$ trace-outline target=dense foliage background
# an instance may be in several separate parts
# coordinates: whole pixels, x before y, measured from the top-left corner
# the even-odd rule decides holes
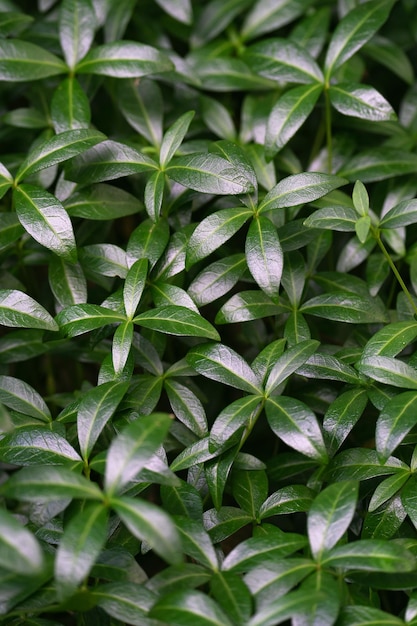
[[[43,626],[232,626],[367,626],[417,624],[417,230],[417,87],[415,82],[417,6],[414,0],[37,0],[0,0],[0,624]]]

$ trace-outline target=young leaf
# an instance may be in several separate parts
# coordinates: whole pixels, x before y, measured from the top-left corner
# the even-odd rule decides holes
[[[309,407],[303,403],[290,397],[281,396],[279,397],[271,397],[267,399],[265,407],[268,422],[274,433],[288,445],[303,454],[322,462],[327,460],[327,453],[319,425],[316,417]]]
[[[4,326],[24,328],[28,328],[41,329],[53,331],[59,330],[58,325],[46,310],[32,298],[26,294],[18,290],[12,289],[2,289],[0,292],[0,324]]]
[[[65,161],[79,154],[106,139],[105,135],[98,131],[81,128],[82,129],[68,130],[60,133],[36,146],[34,150],[30,151],[27,157],[20,167],[15,178],[16,183],[27,176],[51,166]]]
[[[314,83],[290,89],[282,95],[272,109],[269,116],[266,130],[265,141],[265,152],[268,157],[272,157],[284,147],[304,123],[312,111],[322,91],[322,85]]]
[[[245,173],[242,169],[232,165],[229,161],[213,153],[196,153],[191,155],[180,157],[171,162],[171,165],[167,166],[165,171],[170,178],[186,187],[204,193],[220,195],[236,195],[253,191],[253,187],[246,177]]]
[[[25,230],[39,243],[70,262],[76,261],[77,253],[73,230],[71,221],[61,203],[51,194],[39,187],[25,184],[18,187],[14,190],[14,199],[18,218]]]
[[[85,460],[87,459],[105,425],[111,418],[126,392],[128,387],[128,383],[114,381],[99,385],[91,389],[82,396],[78,409],[77,416],[77,430],[78,438],[82,455]]]
[[[126,321],[126,316],[111,309],[97,305],[89,304],[78,304],[66,308],[59,313],[56,318],[60,328],[67,336],[74,337],[107,325]]]
[[[323,490],[315,499],[309,510],[307,521],[309,541],[313,556],[320,562],[322,555],[332,549],[341,538],[351,523],[355,512],[358,496],[358,483],[353,481],[347,481],[334,483]]]
[[[91,503],[72,518],[66,526],[57,550],[55,562],[55,577],[58,595],[61,599],[65,599],[74,593],[77,587],[89,573],[107,539],[107,532],[108,512],[102,503]]]
[[[387,100],[376,90],[370,86],[353,83],[339,83],[329,88],[329,96],[332,104],[336,110],[345,115],[373,121],[391,121],[396,120],[396,116],[395,112]]]
[[[259,510],[259,516],[260,520],[277,515],[308,511],[313,501],[314,495],[313,491],[303,485],[295,485],[288,487],[284,487],[270,495],[263,503]]]
[[[227,346],[220,344],[209,343],[192,348],[187,355],[187,361],[196,371],[205,376],[219,382],[253,394],[259,394],[260,390],[257,378],[253,371],[244,359],[236,352]]]
[[[149,616],[159,621],[170,624],[173,626],[232,626],[232,622],[228,618],[224,612],[214,600],[200,591],[194,590],[182,590],[173,592],[159,599],[150,611]]]
[[[3,507],[0,510],[0,563],[1,567],[9,571],[15,572],[21,576],[35,576],[40,574],[43,568],[44,562],[44,558],[40,544],[31,532],[20,524],[16,518]]]
[[[166,132],[163,138],[160,149],[160,164],[163,169],[171,160],[181,144],[186,134],[194,116],[194,111],[189,112],[185,113],[179,118],[176,121]]]
[[[388,401],[381,412],[377,421],[375,435],[376,447],[382,462],[386,461],[392,453],[401,443],[404,438],[417,422],[416,410],[417,402],[417,393],[412,391],[406,391],[395,396]]]
[[[188,243],[187,254],[187,266],[190,267],[199,260],[205,257],[218,248],[235,234],[252,215],[252,211],[245,207],[223,209],[210,215],[197,225]]]
[[[0,39],[0,80],[12,82],[23,82],[42,79],[59,74],[66,73],[68,68],[63,61],[43,48],[29,42],[17,40],[5,39]]]
[[[130,320],[133,318],[141,298],[147,277],[148,265],[147,259],[141,258],[136,261],[130,268],[126,276],[123,289],[123,298],[126,314]]]
[[[249,228],[246,239],[245,248],[245,254],[247,263],[250,271],[257,283],[261,288],[273,301],[277,301],[283,266],[283,254],[282,250],[275,227],[269,219],[260,215],[258,218],[253,220]]]
[[[291,207],[313,201],[324,196],[331,191],[345,184],[346,180],[337,176],[326,174],[321,174],[310,172],[292,175],[285,178],[278,183],[265,197],[259,206],[258,210],[259,214],[263,213],[272,209]]]
[[[86,55],[90,48],[94,37],[94,33],[96,25],[96,18],[93,6],[90,0],[64,0],[61,5],[60,11],[59,28],[59,33],[61,46],[68,67],[73,70],[78,61]]]
[[[173,522],[169,516],[159,507],[143,500],[124,497],[112,498],[111,503],[112,507],[123,522],[134,536],[148,543],[154,551],[169,563],[176,564],[182,562],[182,552],[180,538]]]
[[[119,78],[137,78],[151,74],[164,72],[168,72],[173,69],[173,65],[169,58],[163,53],[152,46],[125,40],[107,44],[103,44],[94,48],[81,60],[76,65],[74,69],[76,73],[87,74],[95,74],[109,76]]]
[[[133,319],[133,323],[164,333],[181,336],[188,336],[203,337],[215,340],[220,340],[220,336],[213,326],[200,315],[186,307],[173,305],[166,305],[140,314]]]
[[[251,418],[257,409],[261,401],[259,396],[246,396],[233,402],[221,411],[215,420],[210,431],[210,441],[209,446],[213,451],[226,445],[232,446],[238,441],[245,426],[249,423]]]
[[[108,450],[105,477],[105,489],[109,496],[113,496],[116,492],[120,492],[127,483],[132,480],[135,476],[146,464],[164,439],[171,423],[169,415],[161,413],[156,413],[146,416],[142,416],[129,424],[113,441]]]
[[[366,43],[367,43],[386,20],[393,4],[392,0],[372,0],[364,5],[360,5],[348,13],[338,24],[332,36],[325,60],[325,72],[327,81],[334,74],[335,70],[345,62]]]

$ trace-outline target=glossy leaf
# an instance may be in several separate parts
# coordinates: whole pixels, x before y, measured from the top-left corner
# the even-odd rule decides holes
[[[236,323],[243,322],[276,315],[285,311],[287,307],[283,307],[271,300],[271,298],[262,291],[258,290],[250,290],[241,292],[231,297],[221,308],[218,312],[215,319],[216,324]]]
[[[14,192],[14,198],[16,205],[16,212],[20,222],[27,232],[38,242],[58,255],[70,261],[76,261],[76,245],[71,222],[62,204],[51,194],[39,187],[25,184],[16,188]]]
[[[259,510],[259,515],[260,519],[265,519],[277,515],[308,511],[313,501],[314,493],[309,488],[302,485],[296,485],[288,487],[284,487],[273,493],[265,500]]]
[[[346,391],[336,398],[331,404],[325,414],[323,422],[323,428],[328,451],[332,454],[338,449],[362,415],[367,403],[367,395],[364,389],[358,388]]]
[[[306,362],[310,355],[314,353],[318,346],[318,342],[313,340],[306,340],[308,341],[303,341],[286,351],[277,360],[271,370],[265,384],[265,392],[268,396],[293,373]]]
[[[204,408],[197,396],[189,389],[173,379],[169,379],[165,381],[165,388],[173,411],[176,417],[198,436],[201,437],[206,435],[208,431],[207,421]]]
[[[51,418],[50,412],[45,402],[38,392],[27,383],[17,378],[2,375],[0,378],[0,401],[7,406],[24,414],[29,415],[43,422],[50,422]]]
[[[48,276],[51,289],[58,303],[63,307],[71,306],[75,304],[86,303],[87,297],[87,282],[80,264],[70,263],[63,258],[58,256],[54,256],[50,259],[49,266],[49,271]]]
[[[184,553],[211,570],[218,570],[218,559],[210,537],[199,520],[194,520],[184,516],[176,516],[175,519],[176,526],[179,533]]]
[[[93,5],[89,0],[80,2],[77,0],[65,0],[62,4],[60,12],[59,29],[60,42],[68,68],[73,69],[79,60],[85,56],[89,50],[93,40],[96,23],[96,18]]]
[[[73,465],[82,460],[81,457],[65,438],[56,433],[44,428],[29,427],[17,429],[5,435],[0,441],[0,457],[3,462],[12,463],[19,466],[48,464],[53,465]]]
[[[44,556],[40,545],[31,532],[18,522],[16,518],[3,507],[0,510],[0,563],[1,567],[25,577],[29,575],[35,576],[41,573],[44,563]]]
[[[17,82],[37,80],[64,73],[67,71],[67,66],[63,61],[53,54],[41,47],[29,42],[17,40],[5,39],[0,39],[0,80],[12,82]]]
[[[182,115],[166,132],[161,143],[160,154],[160,159],[161,167],[165,167],[169,163],[181,144],[188,130],[190,124],[194,116],[194,112],[192,111]]]
[[[119,106],[122,113],[129,123],[138,133],[142,135],[153,145],[159,147],[162,139],[162,123],[163,107],[162,96],[157,83],[150,79],[144,78],[139,82],[134,79],[122,80],[118,82],[118,92],[120,97]]]
[[[301,613],[309,613],[316,602],[324,601],[323,595],[318,595],[317,590],[311,591],[296,590],[291,592],[284,596],[277,599],[266,607],[257,612],[248,622],[248,626],[274,626],[286,621],[290,618],[296,616]]]
[[[333,320],[342,320],[346,323],[366,323],[378,321],[383,322],[387,320],[386,313],[378,301],[360,296],[341,292],[333,294],[324,294],[314,297],[303,304],[300,310],[303,314],[308,314]]]
[[[58,325],[46,310],[32,298],[26,294],[18,290],[12,289],[2,289],[0,292],[0,324],[4,326],[26,328],[42,329],[54,331],[58,330]]]
[[[342,545],[335,548],[323,559],[323,565],[330,565],[334,567],[341,567],[347,570],[358,570],[387,572],[403,572],[412,571],[415,567],[415,560],[411,553],[405,548],[392,542],[377,540],[362,540],[360,541],[352,542],[348,545]]]
[[[121,41],[107,44],[103,44],[94,48],[81,60],[76,64],[75,69],[76,73],[89,74],[95,74],[109,76],[119,78],[137,78],[151,74],[166,72],[173,69],[172,63],[166,55],[155,48],[144,44],[137,43],[133,41]]]
[[[221,339],[213,326],[206,320],[202,316],[191,310],[182,306],[166,305],[140,314],[133,319],[133,323],[169,334],[183,336],[190,336],[203,337],[216,340]]]
[[[245,254],[247,263],[250,271],[257,283],[266,294],[273,300],[277,301],[283,266],[283,252],[278,237],[276,229],[270,220],[262,216],[252,221],[247,234],[245,246]]]
[[[126,316],[111,309],[97,305],[89,304],[81,304],[68,307],[59,313],[56,319],[61,330],[70,337],[76,336],[107,325],[126,321]]]
[[[150,612],[150,616],[160,621],[168,622],[174,626],[232,626],[232,623],[214,600],[200,591],[194,590],[185,590],[171,593],[157,601]]]
[[[291,22],[299,16],[306,9],[306,4],[301,0],[280,0],[273,2],[270,0],[258,0],[253,7],[247,16],[243,26],[242,33],[243,38],[247,40],[256,38],[260,35],[277,29]]]
[[[146,626],[149,622],[146,616],[149,610],[155,601],[155,595],[144,586],[133,581],[124,581],[122,582],[114,582],[100,585],[95,587],[92,595],[98,606],[104,610],[106,614],[111,616],[118,620],[133,624]]]
[[[407,391],[399,394],[388,400],[381,413],[377,421],[375,435],[376,447],[382,461],[385,461],[400,444],[407,434],[414,426],[416,422],[415,409],[415,405],[417,401],[417,394],[412,391]]]
[[[377,91],[374,88],[364,85],[352,83],[339,83],[336,85],[332,85],[329,89],[329,94],[330,100],[335,109],[342,114],[372,121],[387,121],[396,119],[396,115],[393,109],[387,100]]]
[[[384,215],[380,223],[380,228],[394,229],[413,224],[417,221],[417,201],[413,200],[405,200],[392,208]]]
[[[391,357],[379,356],[369,356],[361,359],[359,366],[360,372],[373,379],[383,383],[406,389],[417,389],[417,370],[413,367],[402,361]]]
[[[129,269],[128,273],[127,273],[123,289],[123,298],[126,314],[130,320],[134,316],[142,295],[147,275],[148,267],[147,259],[138,259]]]
[[[198,306],[202,306],[215,300],[227,293],[237,282],[243,273],[246,267],[246,263],[244,254],[237,254],[224,258],[209,265],[196,276],[189,286],[188,291],[193,300]]]
[[[357,154],[354,159],[350,160],[341,167],[338,174],[353,182],[359,179],[364,183],[373,182],[387,179],[395,176],[413,172],[417,166],[417,157],[412,153],[389,147],[382,147],[377,150],[370,150]]]
[[[230,446],[237,442],[245,426],[250,423],[251,418],[254,414],[260,403],[260,396],[246,396],[235,401],[222,410],[215,420],[210,431],[210,448],[214,450],[227,444]]]

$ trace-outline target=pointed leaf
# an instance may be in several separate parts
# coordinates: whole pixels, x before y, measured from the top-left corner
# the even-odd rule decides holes
[[[360,359],[359,367],[359,371],[363,374],[373,379],[386,384],[406,389],[417,389],[417,369],[400,360],[395,358],[382,356],[371,356]]]
[[[89,188],[83,188],[71,195],[68,199],[63,202],[65,208],[70,216],[81,217],[90,220],[95,220],[99,221],[115,219],[138,213],[144,208],[139,200],[132,195],[123,190],[111,185],[98,183]]]
[[[253,39],[262,34],[281,28],[303,14],[309,4],[309,0],[258,0],[254,5],[246,17],[243,27],[242,36],[245,40]]]
[[[13,184],[13,178],[12,176],[5,166],[1,163],[0,164],[0,198],[2,198],[8,190]]]
[[[25,41],[5,39],[0,39],[0,80],[12,82],[22,82],[37,80],[59,74],[66,73],[68,68],[63,61],[43,48],[34,44]]]
[[[49,283],[54,296],[59,304],[63,307],[71,306],[75,304],[85,303],[87,299],[87,282],[80,264],[78,263],[74,264],[67,261],[61,257],[53,256],[49,262],[49,271],[48,275]]]
[[[98,305],[88,304],[81,304],[68,307],[61,311],[56,318],[60,328],[68,337],[73,337],[107,325],[126,321],[126,316],[113,310]]]
[[[228,619],[226,615],[216,602],[211,598],[200,591],[192,590],[184,590],[182,591],[176,591],[164,596],[158,600],[151,610],[149,616],[165,623],[168,623],[173,626],[232,626],[232,622]]]
[[[283,353],[277,360],[271,370],[265,384],[265,394],[269,396],[276,388],[280,385],[293,373],[301,366],[305,363],[307,359],[311,356],[319,346],[319,342],[312,340],[307,340],[299,343]]]
[[[91,503],[72,518],[66,526],[58,547],[55,562],[55,578],[57,585],[58,595],[63,599],[73,594],[77,587],[89,573],[107,539],[108,510],[100,503]]]
[[[77,62],[85,56],[89,50],[94,38],[94,33],[96,25],[96,18],[93,6],[90,0],[64,0],[60,9],[59,30],[60,42],[67,64],[70,69],[74,69]]]
[[[259,511],[260,520],[277,515],[308,511],[313,501],[314,493],[311,489],[303,485],[294,485],[287,487],[283,487],[269,496],[263,503]]]
[[[283,254],[282,250],[275,227],[269,219],[262,216],[257,217],[259,218],[253,220],[249,228],[246,239],[245,248],[245,254],[247,263],[250,271],[257,283],[266,294],[276,301],[278,298],[279,289],[283,266]]]
[[[171,419],[169,415],[161,413],[156,413],[147,416],[143,416],[130,423],[112,442],[107,454],[105,478],[105,489],[109,496],[122,489],[145,465],[163,441],[171,424]]]
[[[69,498],[76,498],[92,500],[102,500],[102,494],[97,485],[79,474],[64,467],[48,465],[50,466],[26,467],[15,473],[1,486],[0,490],[6,497],[10,497],[29,502],[46,502]]]
[[[297,374],[310,378],[334,380],[354,385],[361,382],[355,370],[334,356],[326,354],[315,353],[305,361],[303,365],[297,370]]]
[[[189,294],[198,306],[202,306],[215,300],[229,291],[237,282],[246,268],[246,263],[244,254],[240,253],[226,257],[209,265],[196,276],[191,283],[188,289]]]
[[[106,614],[122,622],[138,626],[150,626],[150,621],[147,616],[149,610],[155,602],[155,594],[142,585],[135,582],[124,581],[122,582],[114,582],[94,587],[92,594],[98,606],[104,610]]]
[[[30,575],[35,576],[43,570],[44,559],[40,545],[34,536],[30,531],[20,524],[18,520],[10,513],[2,507],[0,510],[0,566],[6,570],[15,572],[21,576],[26,576]]]
[[[368,606],[347,606],[342,609],[338,622],[339,626],[404,626],[404,621],[400,618],[379,609]]]
[[[103,44],[94,48],[80,61],[76,64],[75,71],[78,73],[91,74],[96,74],[120,78],[137,78],[151,74],[166,72],[173,69],[173,64],[167,56],[152,46],[124,40],[118,42]]]
[[[348,207],[344,207],[339,207],[325,208],[317,210],[313,213],[304,221],[304,225],[310,228],[319,228],[345,232],[354,232],[357,219],[358,216],[354,210]]]
[[[78,408],[77,417],[77,430],[78,438],[82,455],[85,460],[87,459],[105,425],[113,415],[126,392],[128,387],[128,383],[113,381],[94,387],[87,392],[83,394]]]
[[[246,396],[233,402],[221,411],[215,420],[210,431],[210,442],[209,447],[213,451],[228,444],[231,446],[238,442],[245,426],[250,423],[251,418],[255,413],[261,401],[259,396]]]
[[[155,171],[148,180],[145,187],[144,201],[146,210],[149,216],[154,222],[159,219],[164,196],[165,184],[165,175],[164,171]]]
[[[325,60],[325,70],[327,79],[345,62],[366,43],[367,43],[386,20],[393,4],[392,0],[371,0],[371,1],[357,7],[348,13],[338,24],[332,36]]]
[[[165,167],[169,163],[181,144],[186,134],[194,116],[194,111],[189,111],[178,118],[174,124],[168,129],[164,135],[160,150],[160,161],[161,167]]]
[[[250,290],[241,292],[231,297],[221,308],[218,312],[215,318],[215,324],[235,323],[253,320],[266,317],[273,316],[288,312],[288,307],[285,307],[272,301],[270,297],[260,290]]]
[[[76,261],[76,245],[71,221],[61,203],[50,193],[39,187],[25,184],[16,188],[13,194],[18,218],[24,228],[37,242],[69,261]]]
[[[69,444],[65,438],[56,433],[44,428],[28,427],[26,428],[19,428],[5,435],[0,441],[0,459],[5,462],[23,466],[28,465],[62,465],[66,464],[73,465],[82,459],[74,448]]]
[[[417,200],[406,200],[401,202],[389,210],[383,217],[380,223],[380,228],[394,229],[413,224],[417,222]]]
[[[360,153],[343,165],[337,174],[353,182],[359,179],[364,183],[373,182],[383,180],[397,176],[415,172],[417,167],[417,155],[407,151],[389,147],[382,147],[376,150],[372,149]]]
[[[51,414],[45,402],[40,394],[27,383],[17,378],[8,376],[0,376],[0,401],[8,407],[23,414],[31,416],[41,421],[49,423],[51,420]]]
[[[308,533],[311,549],[314,557],[320,562],[323,554],[329,551],[342,537],[351,523],[355,512],[358,495],[358,483],[353,481],[347,481],[334,483],[323,490],[315,499],[309,510],[307,522],[308,524]]]
[[[357,570],[387,572],[402,572],[413,571],[416,566],[415,558],[412,553],[402,546],[398,544],[384,540],[374,540],[370,539],[351,542],[350,544],[338,546],[329,552],[322,562],[323,566],[339,567],[346,570]]]
[[[325,414],[323,422],[323,428],[328,450],[330,454],[335,453],[349,434],[354,426],[360,418],[367,404],[367,394],[365,389],[357,388],[343,393],[334,400],[330,405]]]
[[[182,562],[182,552],[179,535],[174,524],[169,516],[159,507],[143,500],[136,499],[125,497],[113,498],[111,502],[112,507],[133,535],[148,543],[155,552],[168,562],[174,564]]]
[[[234,624],[243,624],[248,620],[252,612],[252,600],[251,595],[246,585],[238,575],[230,572],[218,572],[212,577],[210,588],[212,594],[216,600],[225,612],[228,617],[232,619]]]
[[[190,350],[187,356],[188,363],[197,371],[201,374],[216,381],[253,394],[259,393],[259,382],[253,371],[244,359],[236,352],[227,346],[220,344],[208,343],[196,347]]]
[[[304,455],[311,457],[319,461],[323,461],[327,460],[327,454],[319,425],[316,417],[309,407],[303,403],[290,397],[281,396],[279,397],[271,397],[267,399],[265,408],[268,422],[274,433],[288,445]]]
[[[386,461],[391,454],[401,443],[404,438],[415,425],[417,421],[416,409],[417,405],[417,393],[412,391],[408,391],[399,394],[388,400],[380,414],[376,426],[375,437],[376,447],[382,462]]]
[[[378,300],[348,293],[340,293],[324,294],[312,298],[303,304],[300,310],[303,314],[308,314],[336,321],[342,321],[346,323],[370,323],[383,322],[387,321],[387,314]]]
[[[176,527],[180,535],[183,552],[190,557],[210,570],[216,571],[218,568],[218,560],[217,555],[209,535],[204,528],[200,520],[195,520],[188,517],[176,515],[175,518]]]
[[[168,396],[173,412],[177,418],[199,437],[204,437],[208,432],[207,420],[203,406],[197,396],[189,389],[173,379],[167,379],[164,386]]]
[[[2,289],[0,292],[0,324],[4,326],[24,328],[33,328],[54,331],[58,330],[58,325],[46,310],[32,298],[26,294],[18,290],[10,289]]]
[[[200,315],[189,309],[182,306],[168,305],[152,309],[137,316],[133,320],[134,323],[164,333],[181,336],[190,336],[203,337],[215,340],[219,340],[220,336],[213,326]]]
[[[128,318],[133,318],[142,295],[146,280],[148,268],[148,260],[141,258],[132,265],[129,270],[126,277],[123,289],[123,297],[125,309]]]
[[[377,90],[370,86],[353,83],[339,83],[336,85],[332,85],[329,89],[329,96],[332,104],[336,110],[345,115],[373,121],[391,121],[396,119],[395,112],[389,103]]]
[[[121,80],[118,84],[119,107],[121,112],[131,126],[154,146],[159,148],[162,138],[162,128],[163,106],[161,91],[156,81],[145,78],[140,81],[133,79]]]

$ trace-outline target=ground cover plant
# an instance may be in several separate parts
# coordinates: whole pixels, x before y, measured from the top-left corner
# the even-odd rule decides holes
[[[0,623],[10,626],[165,626],[367,626],[417,624],[417,168],[416,3],[412,0],[137,0],[0,0]]]

